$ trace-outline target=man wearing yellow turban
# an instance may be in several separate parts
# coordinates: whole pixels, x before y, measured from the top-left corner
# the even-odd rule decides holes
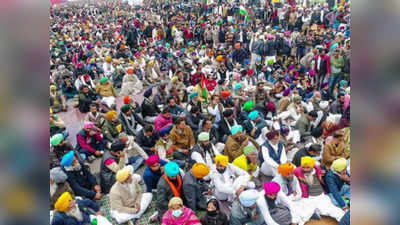
[[[211,171],[210,177],[215,186],[214,185],[213,193],[216,198],[221,201],[225,200],[232,201],[246,188],[255,188],[254,182],[250,181],[250,175],[245,171],[234,165],[230,163],[228,156],[224,155],[217,155],[214,159],[216,166],[216,170]]]
[[[322,178],[322,171],[320,167],[316,164],[315,159],[309,156],[305,156],[301,158],[301,167],[299,167],[294,170],[294,174],[300,182],[300,186],[302,193],[302,201],[304,201],[304,206],[301,212],[302,216],[301,217],[304,223],[308,221],[317,210],[321,216],[322,215],[329,216],[335,218],[338,222],[343,217],[344,211],[334,205],[328,195],[324,193],[324,189],[325,183]]]
[[[110,148],[110,144],[115,142],[116,141],[117,141],[119,133],[122,131],[122,125],[118,118],[117,117],[117,112],[114,110],[110,110],[112,111],[107,112],[104,117],[106,119],[102,128],[103,132],[104,138],[110,143],[108,147]]]
[[[209,189],[208,185],[207,185],[199,181],[209,174],[210,170],[206,164],[202,163],[195,163],[190,171],[186,173],[183,179],[183,183],[182,187],[185,199],[188,207],[194,211],[199,210],[205,210],[207,207],[207,200],[202,192]]]
[[[348,200],[350,200],[350,178],[346,170],[347,166],[347,160],[344,158],[340,158],[333,161],[331,168],[326,172],[325,179],[329,194],[328,194],[331,199],[333,204],[345,210],[347,210],[349,206]]]

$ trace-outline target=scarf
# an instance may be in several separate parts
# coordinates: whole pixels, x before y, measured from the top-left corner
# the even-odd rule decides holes
[[[175,197],[179,197],[181,196],[180,192],[182,185],[182,181],[180,176],[178,174],[177,182],[178,180],[178,187],[175,187],[175,186],[172,182],[168,177],[166,173],[164,173],[164,177],[167,182],[169,185]]]
[[[196,217],[195,212],[190,209],[184,206],[180,209],[182,209],[182,214],[177,218],[172,215],[172,210],[168,210],[165,214],[165,215],[162,221],[162,224],[170,224],[189,225],[200,224],[200,220]]]

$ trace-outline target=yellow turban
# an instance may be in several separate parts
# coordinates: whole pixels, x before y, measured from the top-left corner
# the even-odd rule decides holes
[[[104,117],[108,120],[111,121],[113,117],[114,118],[117,114],[118,113],[114,110],[110,110],[112,111],[107,112]]]
[[[116,173],[116,180],[121,183],[125,181],[132,172],[133,171],[133,167],[129,165],[121,169]]]
[[[55,204],[54,203],[54,208],[59,211],[62,212],[66,212],[68,210],[70,203],[70,202],[72,199],[72,197],[70,193],[68,192],[64,192],[57,200]]]
[[[112,58],[111,56],[106,56],[105,61],[107,62],[111,62]]]
[[[174,76],[171,78],[171,82],[174,83],[178,80],[178,77],[177,76]]]
[[[288,175],[294,171],[294,164],[290,162],[286,162],[288,163],[284,163],[280,165],[279,165],[278,169],[279,173],[283,176],[287,176]]]
[[[154,60],[150,60],[152,61],[149,61],[148,65],[149,63],[149,67],[150,65],[152,67],[154,64]]]
[[[309,156],[305,156],[301,158],[301,164],[302,168],[304,166],[309,166],[307,167],[313,168],[315,164],[315,159]]]
[[[217,155],[214,160],[215,160],[215,163],[221,165],[225,167],[228,165],[229,160],[228,156],[222,155]]]
[[[171,198],[168,204],[168,207],[171,208],[176,205],[183,206],[183,202],[181,198],[179,197],[175,197]]]
[[[341,172],[346,169],[347,165],[347,160],[344,158],[340,158],[335,160],[334,160],[331,166],[336,172]]]
[[[201,179],[209,174],[210,170],[208,166],[206,164],[202,163],[195,163],[192,167],[192,172],[195,178],[200,179]]]

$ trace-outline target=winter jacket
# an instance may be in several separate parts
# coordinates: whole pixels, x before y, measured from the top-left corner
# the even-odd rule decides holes
[[[103,134],[105,139],[111,143],[113,143],[118,137],[119,132],[118,131],[117,127],[120,126],[122,126],[121,122],[118,120],[115,122],[106,120],[102,128]]]
[[[81,170],[79,171],[66,171],[64,167],[63,171],[67,174],[68,178],[67,180],[70,185],[76,196],[80,196],[92,199],[95,197],[96,193],[93,189],[96,184],[97,186],[97,182],[96,179],[89,169],[88,166],[80,162],[81,166]]]
[[[190,172],[185,173],[185,175],[183,178],[182,182],[182,186],[183,194],[187,203],[186,206],[194,211],[199,210],[205,210],[207,207],[207,200],[204,195],[203,192],[207,191],[208,187],[197,180],[194,176],[192,172],[192,170],[188,171]]]
[[[142,198],[142,194],[137,180],[133,177],[132,178],[133,180],[131,185],[134,185],[137,191],[132,193],[122,186],[121,183],[117,182],[113,185],[109,193],[111,210],[114,210],[120,213],[135,214],[136,212],[137,214],[140,209],[135,207],[137,206],[135,205],[140,205]]]
[[[116,97],[117,95],[114,90],[113,85],[111,82],[109,82],[106,84],[101,85],[99,82],[96,86],[96,92],[102,96],[103,97],[108,97],[112,96]]]
[[[161,219],[166,211],[168,210],[168,204],[170,199],[174,197],[175,197],[169,185],[165,179],[163,175],[159,180],[158,184],[157,185],[157,191],[156,208],[158,212],[158,217]],[[182,200],[185,201],[183,194],[182,187],[180,191],[180,192]]]
[[[103,139],[101,136],[99,131],[96,131],[96,134],[90,137],[90,140],[88,140],[88,136],[89,136],[83,128],[77,135],[77,143],[75,148],[79,151],[80,149],[84,149],[94,154],[98,149],[94,149],[91,145],[92,144],[103,141]]]
[[[136,136],[139,130],[141,130],[143,126],[144,128],[145,123],[142,118],[135,113],[136,112],[131,111],[131,115],[129,116],[126,115],[121,112],[118,117],[118,118],[122,125],[122,130],[128,135],[132,136]]]
[[[90,207],[93,211],[98,212],[100,209],[98,205],[93,201],[89,199],[80,200],[76,199],[75,200],[75,201],[78,206],[78,207],[82,213],[83,221],[79,221],[75,218],[67,215],[66,213],[58,211],[55,211],[55,212],[51,225],[83,225],[89,223],[90,223],[90,216],[88,215],[92,214],[86,209]]]
[[[142,114],[143,118],[150,117],[155,117],[161,112],[157,105],[156,105],[154,101],[150,101],[149,99],[145,98],[144,99],[141,106],[142,110]]]
[[[161,129],[169,127],[171,124],[172,126],[172,117],[171,117],[168,119],[163,116],[163,114],[159,114],[154,121],[154,127],[157,132],[160,132],[161,130]]]
[[[156,143],[159,138],[159,134],[158,136],[157,132],[153,131],[152,135],[149,137],[148,137],[144,134],[144,130],[141,130],[136,138],[136,142],[147,154],[151,155],[150,152],[151,152],[150,149],[154,147]]]
[[[325,182],[329,193],[331,193],[336,201],[339,205],[340,208],[344,208],[346,205],[345,201],[343,199],[339,193],[342,188],[344,184],[348,183],[341,179],[340,176],[330,169],[326,172],[326,173],[324,177]]]
[[[156,173],[151,170],[147,165],[143,173],[143,180],[146,186],[146,192],[150,192],[151,193],[153,189],[157,189],[157,184],[163,173],[160,169],[160,173]],[[167,162],[163,160],[160,160],[160,166],[163,167]]]
[[[224,152],[224,156],[225,155],[229,157],[229,162],[231,162],[238,157],[243,154],[243,148],[247,146],[244,145],[244,141],[248,138],[250,144],[250,142],[257,148],[261,147],[260,146],[256,141],[256,140],[249,136],[245,134],[238,140],[235,139],[231,136],[229,136],[225,144]]]
[[[340,141],[338,145],[336,145],[333,143],[333,139],[325,144],[323,151],[321,165],[325,166],[327,169],[330,168],[330,167],[334,160],[335,160],[338,158],[347,158],[347,156],[344,150],[345,150],[345,146],[344,142]]]
[[[261,130],[265,127],[267,127],[267,123],[262,119],[260,119],[260,121],[254,125],[252,121],[248,120],[246,120],[244,124],[244,128],[249,135],[252,132],[253,128],[256,128],[256,131],[253,137],[255,139],[257,139],[261,134]]]
[[[300,183],[300,187],[302,191],[302,196],[303,198],[307,198],[309,197],[308,186],[307,182],[306,182],[304,174],[302,170],[302,167],[299,167],[294,170],[294,174],[298,179]],[[324,188],[325,184],[324,181],[322,177],[322,171],[320,167],[316,165],[315,164],[314,168],[316,175],[318,178],[318,179]]]
[[[193,133],[191,128],[187,125],[186,124],[181,135],[176,126],[173,127],[170,133],[170,139],[171,139],[174,146],[174,151],[178,150],[179,149],[190,149],[195,145],[195,141]]]
[[[261,225],[264,223],[264,219],[262,215],[261,211],[257,204],[256,209],[256,214],[258,215],[257,220],[254,221],[252,217],[248,208],[242,207],[238,200],[237,200],[232,203],[232,207],[230,213],[230,225],[241,225],[245,224],[250,225]]]

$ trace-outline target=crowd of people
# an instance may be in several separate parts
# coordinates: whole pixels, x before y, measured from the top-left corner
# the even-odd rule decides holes
[[[75,1],[50,7],[50,221],[51,225],[112,224],[105,216],[104,199],[109,199],[110,218],[120,224],[135,224],[156,203],[148,222],[166,225],[244,225],[303,225],[311,219],[319,220],[323,216],[330,217],[342,224],[350,224],[350,1],[346,0],[328,0],[164,1],[156,0],[144,1],[142,5],[130,5],[127,1]],[[75,110],[84,115],[79,132],[72,134],[62,118],[63,112]],[[90,165],[96,161],[101,161],[99,171],[92,171]],[[222,205],[228,206],[229,210],[222,210]]]

